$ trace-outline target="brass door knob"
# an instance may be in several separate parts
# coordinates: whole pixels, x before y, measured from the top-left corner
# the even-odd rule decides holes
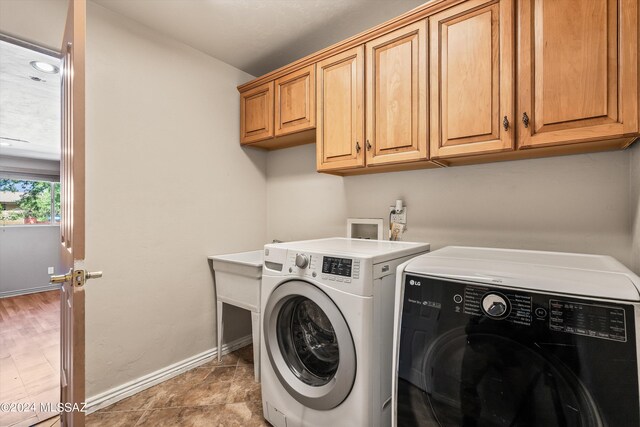
[[[91,272],[87,272],[83,270],[70,270],[69,274],[61,275],[55,275],[51,276],[50,283],[53,284],[61,284],[74,280],[73,286],[83,286],[87,279],[94,279],[101,278],[103,275],[102,271]]]
[[[52,275],[50,279],[50,283],[53,284],[61,284],[71,280],[72,279],[72,275],[73,274],[70,273],[63,275]]]

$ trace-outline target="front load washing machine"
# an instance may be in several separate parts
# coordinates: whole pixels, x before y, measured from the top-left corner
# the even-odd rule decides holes
[[[433,427],[485,426],[500,427],[640,427],[637,324],[640,318],[640,278],[611,257],[602,256],[499,249],[448,247],[414,259],[399,268],[394,363],[398,373],[394,383],[394,426]]]
[[[393,318],[396,268],[402,263],[429,250],[429,244],[337,238],[265,245],[261,298],[262,333],[261,348],[261,379],[264,417],[275,427],[318,426],[388,426],[392,423],[390,412],[392,356]]]

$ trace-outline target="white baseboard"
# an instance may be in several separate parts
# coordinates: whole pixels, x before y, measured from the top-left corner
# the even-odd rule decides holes
[[[48,291],[55,290],[60,290],[60,284],[52,284],[54,285],[49,284],[49,285],[18,290],[8,291],[4,291],[0,292],[0,298],[5,298],[18,296]]]
[[[86,413],[89,414],[133,395],[169,379],[187,371],[210,361],[217,357],[218,351],[217,347],[211,349],[141,377],[86,399]],[[248,345],[252,343],[252,336],[248,335],[223,345],[222,354],[226,354]]]

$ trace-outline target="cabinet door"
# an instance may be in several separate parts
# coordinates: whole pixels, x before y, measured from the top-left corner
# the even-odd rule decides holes
[[[317,167],[318,171],[336,169],[360,167],[364,166],[364,45],[323,60],[317,64],[317,79],[318,97],[317,102],[318,124],[316,133],[317,159]]]
[[[426,21],[419,21],[366,43],[366,150],[366,165],[375,165],[419,160],[428,158],[427,139],[427,62]]]
[[[430,127],[431,158],[443,158],[503,151],[513,149],[514,139],[513,123],[514,100],[513,75],[514,71],[513,54],[513,4],[511,0],[490,1],[484,0],[472,0],[441,12],[429,18],[430,37],[430,78],[431,82],[430,107],[431,116]]]
[[[638,0],[521,0],[519,9],[518,111],[519,147],[530,147],[580,142],[618,137],[638,132]]]
[[[241,144],[245,144],[260,141],[274,137],[273,128],[274,117],[273,112],[273,99],[274,85],[272,81],[265,84],[249,90],[240,94],[240,126]]]
[[[275,80],[275,124],[276,122],[275,133],[276,136],[288,134],[314,128],[315,126],[315,64],[312,65],[286,75]]]

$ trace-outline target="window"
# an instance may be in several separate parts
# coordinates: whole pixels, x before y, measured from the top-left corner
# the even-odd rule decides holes
[[[0,225],[47,224],[60,223],[60,183],[44,181],[0,179]]]

